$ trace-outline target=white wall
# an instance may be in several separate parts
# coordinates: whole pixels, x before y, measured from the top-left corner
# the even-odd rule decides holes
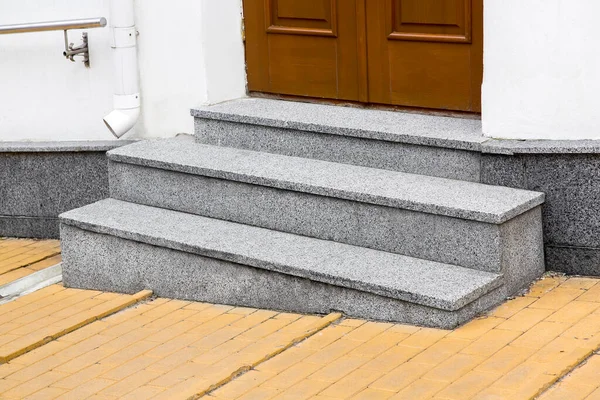
[[[243,47],[241,36],[241,0],[138,0],[136,4],[136,24],[139,32],[138,49],[142,103],[142,115],[134,130],[123,137],[161,137],[193,132],[193,121],[189,114],[189,108],[202,104],[214,103],[245,96],[245,79]],[[71,63],[62,56],[63,40],[62,31],[8,35],[0,35],[0,140],[114,140],[101,119],[112,110],[112,69],[108,27],[87,30],[89,36],[91,68],[85,68],[82,62]],[[82,18],[109,15],[108,0],[44,0],[0,0],[0,24]],[[70,40],[79,45],[81,35],[79,31],[70,31]]]
[[[485,0],[485,44],[484,51],[483,124],[484,134],[491,137],[521,139],[600,139],[600,45],[600,30],[598,26],[600,4],[599,0]]]

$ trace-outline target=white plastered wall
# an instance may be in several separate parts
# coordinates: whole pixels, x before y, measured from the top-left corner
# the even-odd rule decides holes
[[[142,101],[142,114],[134,130],[124,137],[164,137],[193,132],[193,121],[188,110],[197,105],[214,103],[245,96],[245,76],[243,47],[241,31],[241,0],[136,0],[136,25],[140,34],[138,38],[138,52]],[[53,141],[82,140],[114,140],[101,119],[112,110],[112,70],[109,28],[86,29],[89,35],[91,68],[85,68],[82,62],[71,63],[62,57],[63,45],[62,31],[4,35],[0,35],[0,141],[42,140]],[[108,18],[108,0],[54,0],[50,1],[28,0],[0,0],[0,25],[25,22],[33,22],[103,16]],[[70,31],[70,40],[76,44],[80,43],[81,31]]]
[[[485,0],[485,28],[483,104],[483,129],[486,136],[499,138],[522,139],[600,139],[600,33],[597,20],[600,13],[600,2],[596,0]]]

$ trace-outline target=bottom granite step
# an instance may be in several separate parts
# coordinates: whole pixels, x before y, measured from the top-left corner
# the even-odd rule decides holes
[[[132,293],[141,289],[151,289],[160,296],[299,312],[318,313],[341,311],[351,316],[447,328],[454,327],[502,301],[505,295],[502,277],[495,274],[358,247],[147,206],[108,199],[61,215],[61,226],[64,282],[66,286]]]

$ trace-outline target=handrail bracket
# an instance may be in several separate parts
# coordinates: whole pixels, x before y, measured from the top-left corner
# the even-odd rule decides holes
[[[74,56],[83,56],[83,61],[86,67],[90,67],[89,55],[88,38],[87,32],[82,32],[82,43],[78,46],[74,46],[74,43],[69,43],[67,30],[64,30],[65,52],[64,50],[63,54],[69,61],[75,62]]]

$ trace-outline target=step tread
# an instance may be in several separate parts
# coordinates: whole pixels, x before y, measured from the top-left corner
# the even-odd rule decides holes
[[[176,139],[145,141],[115,149],[108,153],[111,160],[247,183],[356,201],[496,224],[502,223],[543,203],[545,194],[525,190],[391,171],[324,161],[201,144],[192,141]]]
[[[331,134],[397,142],[436,146],[446,146],[466,150],[479,151],[486,140],[482,133],[481,120],[402,112],[358,108],[257,98],[244,98],[214,105],[195,108],[190,113],[195,117],[266,126],[301,130]]]
[[[349,288],[449,311],[457,310],[503,284],[502,277],[496,274],[349,245],[276,231],[174,211],[130,203],[112,199],[107,199],[60,215],[62,223],[95,232],[188,252]]]

